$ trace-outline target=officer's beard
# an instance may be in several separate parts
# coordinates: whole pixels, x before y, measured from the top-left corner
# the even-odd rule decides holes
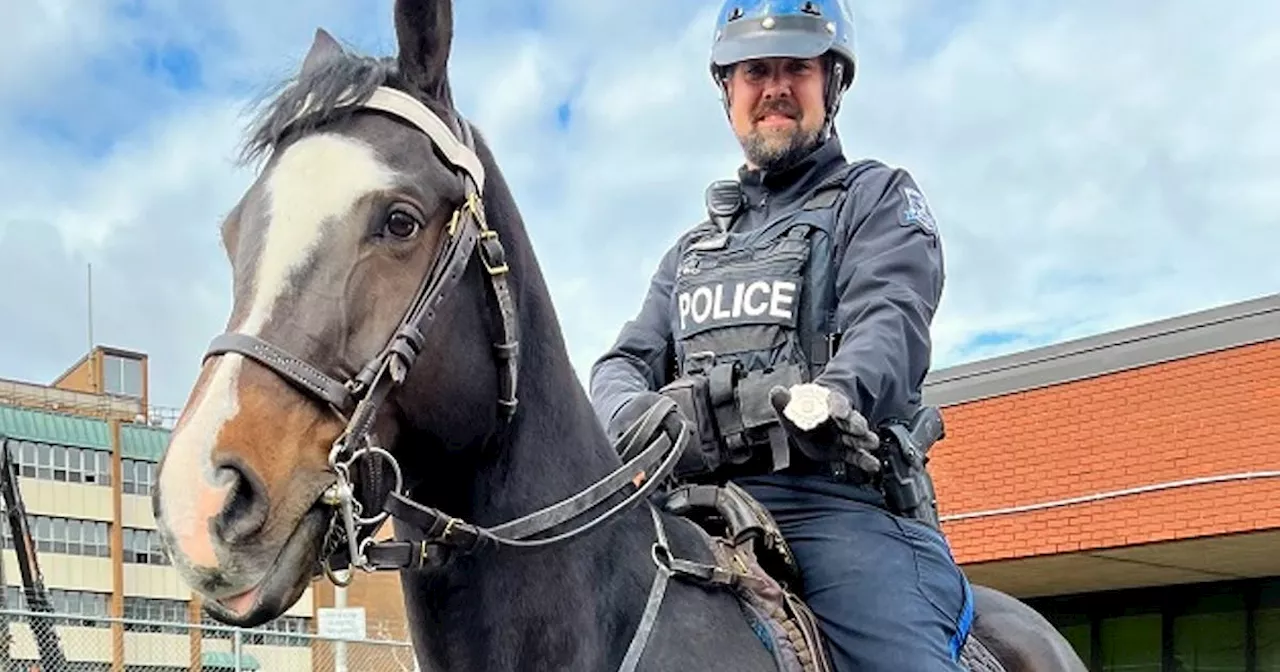
[[[821,129],[810,130],[799,126],[782,138],[776,133],[764,133],[757,129],[751,131],[744,137],[740,137],[740,143],[749,162],[767,172],[777,172],[793,166],[809,154],[819,144]],[[794,121],[800,117],[800,112],[793,103],[784,100],[766,104],[757,114],[757,121],[770,113],[788,114]]]

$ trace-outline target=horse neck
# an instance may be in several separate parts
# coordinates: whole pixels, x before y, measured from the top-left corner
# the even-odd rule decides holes
[[[476,504],[483,509],[483,514],[496,520],[525,514],[586,489],[620,465],[620,460],[606,438],[580,384],[573,375],[566,356],[552,348],[542,347],[546,341],[533,334],[522,339],[527,351],[531,345],[535,350],[522,357],[521,373],[520,414],[503,445],[493,452],[493,460],[482,475]]]
[[[582,536],[542,550],[492,548],[461,558],[437,575],[408,579],[406,601],[422,610],[419,636],[428,639],[433,664],[449,670],[505,670],[540,661],[554,668],[593,669],[602,656],[617,655],[638,619],[654,569],[649,552],[654,536],[648,512],[643,505]],[[585,490],[622,464],[605,435],[571,366],[558,324],[535,269],[534,275],[519,279],[521,327],[520,410],[500,445],[491,446],[467,480],[470,484],[461,516],[487,527],[520,517]],[[591,512],[598,513],[619,500],[617,495]]]

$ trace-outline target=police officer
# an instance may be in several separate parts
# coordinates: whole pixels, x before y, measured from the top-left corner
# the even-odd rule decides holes
[[[614,345],[593,365],[590,387],[594,407],[613,437],[618,435],[663,393],[677,398],[701,441],[690,448],[676,473],[684,478],[733,478],[773,513],[802,571],[800,593],[818,617],[837,670],[954,670],[973,613],[969,585],[934,526],[892,511],[874,477],[881,440],[876,428],[910,417],[918,406],[931,350],[930,326],[944,284],[943,258],[933,216],[920,189],[907,172],[872,160],[847,162],[833,125],[839,102],[855,75],[852,16],[842,0],[726,0],[717,19],[710,69],[746,158],[736,180],[714,183],[707,193],[709,218],[680,237],[660,262],[638,315],[624,326]],[[798,403],[812,404],[815,390],[825,416],[814,419]]]

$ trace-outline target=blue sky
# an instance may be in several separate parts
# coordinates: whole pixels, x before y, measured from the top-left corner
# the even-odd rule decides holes
[[[948,286],[935,326],[935,368],[1272,293],[1280,286],[1280,189],[1280,89],[1265,85],[1280,68],[1280,4],[1253,0],[1216,13],[1199,0],[1131,3],[972,0],[856,0],[861,73],[838,121],[849,157],[871,156],[909,169],[922,185],[938,217],[947,258]],[[252,177],[231,162],[249,100],[298,65],[318,25],[359,51],[386,54],[394,49],[389,0],[195,0],[96,2],[49,0],[0,7],[0,22],[21,27],[0,48],[0,311],[0,377],[50,381],[87,348],[85,266],[94,263],[94,340],[151,353],[155,402],[181,405],[208,339],[222,329],[229,306],[229,274],[217,240],[217,225]],[[732,174],[741,159],[705,70],[714,1],[471,0],[459,7],[452,71],[458,105],[487,133],[531,228],[581,375],[637,306],[658,258],[678,233],[698,219],[706,183]]]

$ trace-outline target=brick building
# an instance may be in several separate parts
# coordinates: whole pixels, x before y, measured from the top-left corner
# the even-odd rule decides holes
[[[1093,670],[1280,670],[1280,439],[1272,429],[1280,425],[1280,294],[1089,338],[936,371],[929,380],[925,399],[944,408],[948,431],[932,460],[945,531],[971,579],[1029,600],[1066,633]]]

